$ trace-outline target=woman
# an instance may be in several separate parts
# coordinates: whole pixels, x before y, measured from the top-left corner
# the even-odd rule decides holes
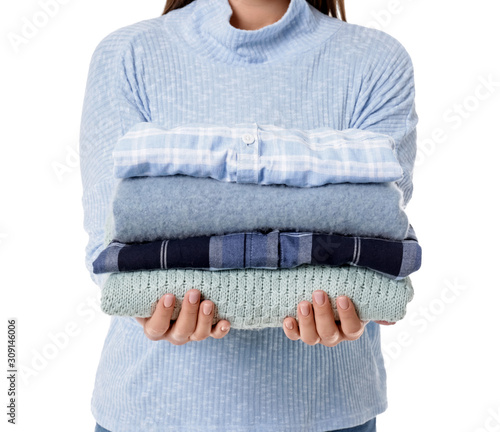
[[[80,143],[85,228],[89,235],[85,261],[94,281],[102,288],[105,278],[91,272],[91,263],[103,248],[105,218],[115,184],[111,154],[115,141],[137,122],[154,121],[169,127],[192,122],[219,123],[259,122],[308,129],[326,126],[340,130],[356,127],[393,136],[396,152],[404,174],[398,184],[403,192],[405,206],[411,197],[417,118],[414,103],[413,67],[407,51],[397,40],[383,32],[345,22],[343,1],[287,0],[183,0],[168,2],[163,15],[116,30],[101,41],[92,56],[83,110]],[[223,320],[212,328],[213,304],[209,299],[200,303],[199,291],[194,287],[185,295],[179,319],[170,327],[169,295],[162,297],[151,319],[112,316],[97,373],[91,408],[97,422],[96,431],[128,432],[149,431],[375,431],[376,416],[387,409],[386,377],[381,350],[379,323],[359,321],[349,298],[336,298],[341,324],[336,326],[329,301],[320,304],[322,290],[312,304],[303,301],[297,308],[298,322],[289,316],[281,329],[229,330],[230,322]]]

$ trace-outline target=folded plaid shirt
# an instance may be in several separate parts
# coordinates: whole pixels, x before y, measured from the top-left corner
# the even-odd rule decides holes
[[[403,173],[402,168],[396,157],[394,140],[390,135],[357,129],[348,129],[341,131],[326,127],[307,130],[284,128],[273,125],[262,125],[255,123],[241,123],[231,126],[220,126],[197,123],[167,129],[153,122],[139,122],[118,140],[113,151],[114,176],[118,178],[141,176],[160,176],[183,174],[198,177],[210,177],[221,181],[264,184],[283,184],[299,187],[319,186],[330,183],[352,183],[387,182],[401,180]]]
[[[256,232],[233,233],[216,236],[202,236],[137,243],[121,243],[113,239],[93,263],[93,271],[97,274],[101,273],[158,269],[187,268],[209,270],[219,270],[249,268],[264,268],[268,269],[291,268],[305,264],[339,266],[344,264],[367,267],[394,279],[401,279],[418,270],[421,264],[421,249],[411,225],[408,237],[401,241],[376,238],[355,237],[332,234],[320,234],[308,232],[281,232],[275,229],[268,233]]]

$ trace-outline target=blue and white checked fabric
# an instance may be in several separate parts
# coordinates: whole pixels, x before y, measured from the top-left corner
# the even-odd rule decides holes
[[[168,129],[154,122],[139,122],[119,139],[113,151],[114,175],[118,178],[141,176],[161,176],[181,174],[199,177],[208,177],[228,182],[268,184],[282,184],[299,187],[310,187],[333,183],[360,183],[397,181],[402,178],[403,172],[395,153],[395,140],[389,135],[357,129],[348,129],[341,131],[326,127],[307,130],[280,127],[275,125],[252,123],[241,123],[223,126],[210,124],[193,123]]]

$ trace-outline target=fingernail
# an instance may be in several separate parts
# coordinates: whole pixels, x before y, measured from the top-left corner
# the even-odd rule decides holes
[[[212,303],[204,303],[203,306],[203,311],[205,315],[209,315],[212,311]]]
[[[191,304],[196,304],[198,301],[200,296],[199,291],[192,291],[189,295],[188,299]]]
[[[313,297],[316,303],[321,306],[322,305],[323,305],[325,301],[325,297],[323,292],[321,291],[316,291],[313,293]]]
[[[164,306],[167,308],[171,307],[174,301],[174,296],[171,294],[167,294],[164,298]]]
[[[228,327],[222,326],[221,329],[221,331],[226,332],[228,329]]]
[[[309,310],[309,305],[307,304],[302,304],[300,307],[300,308],[302,315],[307,316],[308,316],[310,311]]]
[[[383,325],[391,325],[395,324],[395,322],[381,321],[374,321],[377,323]]]
[[[286,321],[285,323],[286,327],[290,330],[293,329],[293,325],[291,321]]]
[[[337,299],[339,307],[344,310],[348,309],[349,305],[349,303],[347,297],[343,296],[341,296]]]

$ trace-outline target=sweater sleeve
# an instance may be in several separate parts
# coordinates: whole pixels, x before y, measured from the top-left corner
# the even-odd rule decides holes
[[[412,178],[417,146],[417,134],[416,129],[418,118],[415,107],[415,92],[413,64],[408,53],[401,43],[391,36],[385,33],[379,32],[378,36],[383,36],[383,43],[378,43],[372,50],[370,57],[377,61],[367,61],[360,90],[350,122],[350,127],[377,132],[389,135],[394,139],[396,156],[403,170],[403,177],[396,183],[403,192],[403,206],[405,207],[411,198],[413,190]]]
[[[88,240],[85,251],[85,264],[93,281],[102,289],[105,278],[100,275],[93,275],[92,262],[105,247],[104,238],[106,218],[117,180],[113,175],[112,151],[117,140],[136,122],[147,121],[149,116],[146,108],[140,99],[139,84],[136,79],[133,50],[131,50],[127,31],[117,30],[104,38],[95,49],[90,62],[84,97],[80,128],[79,149],[81,178],[83,189],[82,202],[84,214],[84,228],[88,235]]]

